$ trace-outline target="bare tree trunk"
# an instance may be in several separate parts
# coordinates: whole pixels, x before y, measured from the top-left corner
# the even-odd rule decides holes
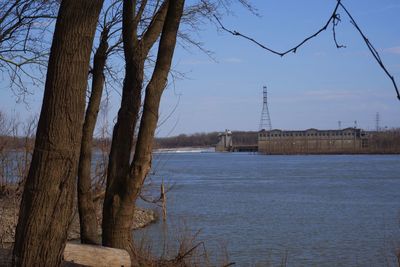
[[[82,123],[85,105],[85,94],[89,61],[96,24],[104,0],[92,0],[70,1],[64,0],[61,4],[55,29],[48,67],[43,103],[37,130],[35,145],[32,161],[23,194],[13,253],[13,266],[60,266],[62,258],[62,254],[66,241],[68,226],[72,213],[73,202],[79,152],[82,130]]]
[[[123,8],[123,36],[124,52],[126,64],[125,69],[125,77],[123,87],[123,92],[121,102],[121,106],[118,113],[117,121],[114,127],[107,176],[107,188],[112,187],[117,188],[123,185],[123,180],[129,172],[129,168],[134,135],[141,105],[142,90],[144,75],[144,62],[151,48],[156,41],[162,29],[168,6],[166,1],[162,4],[154,16],[150,25],[143,35],[140,41],[137,36],[137,27],[142,15],[139,11],[135,16],[134,11],[135,9],[133,0],[125,0]],[[110,195],[106,193],[105,206],[110,203]],[[142,1],[140,11],[146,5],[146,1]],[[109,212],[110,208],[105,208],[104,212]],[[102,218],[108,218],[106,215]]]
[[[141,102],[141,93],[142,85],[137,82],[143,82],[143,77],[129,78],[125,78],[124,83],[124,88],[133,87],[124,91],[123,98],[116,125],[114,127],[107,176],[107,184],[105,197],[103,207],[102,236],[102,241],[103,245],[118,248],[126,248],[117,245],[112,241],[122,233],[113,231],[114,222],[115,217],[124,216],[123,214],[133,214],[134,210],[134,205],[128,205],[122,210],[118,209],[118,204],[116,205],[115,200],[124,190],[125,181],[128,177],[131,153],[133,142],[133,138]],[[131,221],[124,228],[131,230]],[[133,71],[134,73],[139,72],[143,75],[143,69]],[[127,70],[131,68],[127,66]],[[130,247],[128,251],[132,251]]]
[[[99,46],[94,56],[93,70],[92,73],[93,76],[92,81],[91,94],[86,112],[82,133],[82,138],[78,170],[78,207],[80,223],[80,234],[81,242],[87,244],[99,244],[98,228],[96,212],[95,206],[93,201],[91,171],[91,170],[93,135],[96,123],[101,101],[105,78],[104,77],[104,70],[107,58],[108,42],[108,32],[107,28],[104,28],[101,37]]]
[[[121,102],[121,106],[118,113],[117,121],[114,127],[107,175],[107,179],[106,192],[103,207],[102,234],[102,245],[119,248],[113,242],[114,236],[120,234],[112,231],[116,212],[129,214],[133,213],[133,206],[128,206],[124,211],[118,211],[114,205],[115,192],[119,192],[123,191],[124,181],[128,174],[134,133],[141,103],[141,95],[144,73],[144,59],[142,59],[142,54],[139,48],[139,42],[137,38],[137,24],[135,23],[134,10],[135,10],[134,1],[130,0],[125,0],[123,4],[123,40],[125,60],[125,76],[123,86],[123,92]],[[130,224],[125,226],[130,229]],[[132,251],[130,247],[127,251]]]
[[[159,46],[156,64],[152,77],[147,87],[140,128],[136,145],[134,158],[129,168],[129,172],[120,179],[118,187],[110,185],[107,189],[108,199],[108,211],[104,210],[111,217],[106,220],[105,212],[103,219],[103,233],[107,233],[103,238],[103,244],[117,248],[127,249],[134,257],[134,252],[132,246],[132,238],[131,225],[134,206],[142,185],[151,165],[151,155],[154,133],[157,125],[159,104],[162,93],[166,85],[168,75],[176,42],[176,37],[183,10],[184,0],[170,0],[163,28]]]
[[[132,252],[130,239],[122,245],[118,245],[116,240],[121,240],[126,236],[126,232],[131,232],[131,220],[124,221],[124,225],[119,227],[113,227],[120,222],[115,219],[123,216],[131,219],[134,211],[134,204],[133,202],[121,209],[119,203],[115,200],[121,198],[129,176],[130,161],[133,143],[133,139],[141,104],[141,97],[144,73],[144,62],[151,48],[156,41],[162,30],[168,6],[168,1],[164,1],[154,16],[150,25],[140,41],[137,36],[137,28],[147,1],[141,2],[138,14],[134,14],[135,9],[134,0],[125,0],[123,7],[123,38],[125,61],[126,61],[125,72],[126,72],[123,87],[123,92],[120,109],[118,113],[117,123],[114,127],[107,177],[107,185],[105,198],[103,208],[103,219],[102,223],[103,245],[114,247],[128,248]],[[123,233],[119,229],[124,229]]]
[[[116,186],[116,180],[127,172],[129,165],[134,133],[135,129],[141,102],[141,93],[144,74],[144,59],[142,59],[142,54],[139,48],[139,42],[137,36],[137,24],[135,20],[135,5],[136,1],[130,0],[123,1],[123,18],[122,22],[123,26],[122,31],[123,42],[125,61],[125,76],[122,91],[121,105],[118,114],[116,123],[114,127],[107,175],[107,188],[110,186]],[[104,206],[108,204],[107,193]],[[104,209],[106,212],[110,209]]]

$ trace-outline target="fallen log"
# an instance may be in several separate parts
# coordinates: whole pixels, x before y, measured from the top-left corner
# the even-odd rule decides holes
[[[129,253],[125,250],[93,245],[79,244],[71,243],[67,243],[64,252],[63,257],[64,261],[88,266],[105,267],[131,267],[131,262]]]

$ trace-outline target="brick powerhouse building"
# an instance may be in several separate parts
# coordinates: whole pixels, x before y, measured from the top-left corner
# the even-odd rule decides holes
[[[303,131],[284,131],[276,129],[269,131],[263,130],[259,132],[258,139],[258,152],[264,154],[330,154],[353,153],[361,153],[368,145],[368,140],[366,137],[364,132],[356,128],[348,128],[341,130],[324,130],[310,129]]]

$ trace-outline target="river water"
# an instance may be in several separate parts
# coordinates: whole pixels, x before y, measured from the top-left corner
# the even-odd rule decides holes
[[[205,241],[207,247],[211,252],[211,257],[223,248],[227,248],[230,262],[235,262],[237,266],[276,266],[285,258],[288,266],[396,266],[395,251],[400,248],[400,155],[324,155],[302,156],[271,156],[242,153],[171,153],[169,154],[155,154],[153,161],[153,172],[149,181],[157,185],[162,179],[173,187],[168,194],[168,218],[166,226],[160,221],[137,234],[153,240],[155,253],[160,253],[159,241],[163,238],[162,229],[166,227],[168,231],[167,238],[173,242],[183,227],[193,233],[200,229],[199,240]]]

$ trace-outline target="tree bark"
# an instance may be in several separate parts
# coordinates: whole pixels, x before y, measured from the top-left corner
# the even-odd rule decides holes
[[[50,54],[43,101],[36,137],[35,146],[32,161],[22,197],[13,253],[13,266],[60,266],[62,258],[62,254],[66,241],[68,226],[72,213],[74,193],[80,144],[82,132],[82,122],[85,105],[85,94],[89,61],[96,25],[103,0],[88,0],[74,1],[64,0],[61,4],[57,20]]]
[[[97,119],[103,91],[105,78],[104,77],[104,70],[107,58],[108,42],[108,29],[104,28],[100,38],[100,43],[94,56],[93,64],[91,94],[85,116],[85,120],[83,125],[80,155],[78,169],[78,206],[80,225],[80,233],[81,243],[86,244],[99,244],[98,226],[95,205],[93,201],[92,186],[91,170],[93,135]]]
[[[176,42],[176,37],[183,10],[184,0],[170,0],[161,36],[155,68],[151,79],[146,89],[145,99],[139,132],[133,160],[129,167],[129,172],[119,178],[118,187],[108,187],[107,209],[108,215],[103,217],[103,245],[124,249],[131,252],[131,257],[135,257],[132,245],[132,239],[131,224],[133,216],[133,210],[142,185],[151,165],[151,155],[154,133],[157,125],[159,104],[162,93],[166,85],[168,75]]]

